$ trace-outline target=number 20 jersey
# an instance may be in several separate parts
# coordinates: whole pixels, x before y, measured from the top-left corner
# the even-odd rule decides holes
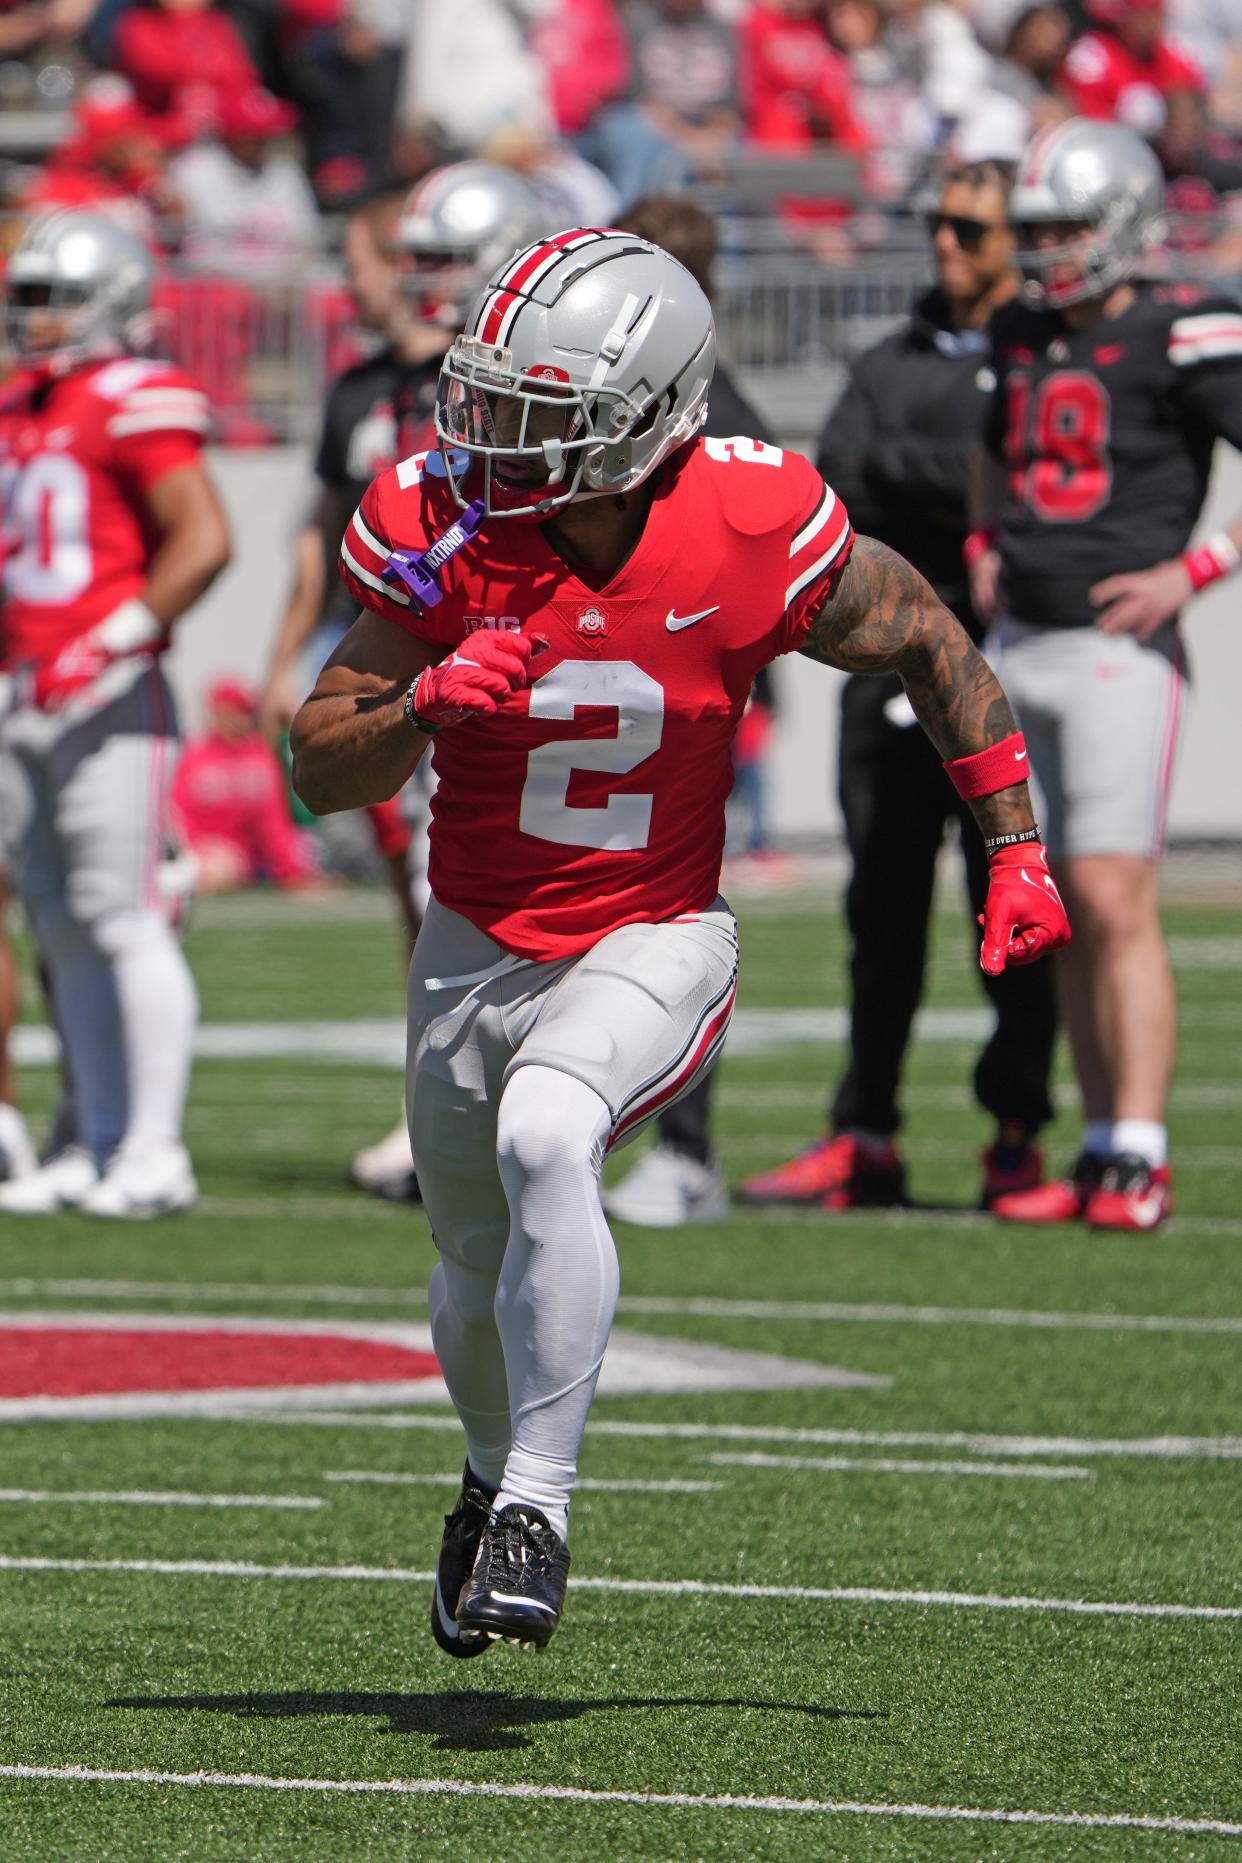
[[[682,448],[664,466],[639,545],[621,569],[599,589],[582,582],[555,552],[535,521],[494,520],[442,570],[443,601],[424,612],[381,579],[388,552],[424,550],[459,514],[442,476],[439,454],[416,455],[374,481],[344,537],[341,573],[360,603],[419,637],[451,649],[478,628],[522,630],[549,643],[534,661],[532,687],[509,697],[496,715],[448,727],[436,740],[430,878],[433,895],[511,952],[542,961],[580,953],[623,924],[662,921],[709,906],[718,888],[734,734],[758,668],[800,645],[853,544],[846,511],[806,459],[751,439],[701,439]]]
[[[0,495],[3,499],[4,555],[0,626],[3,665],[48,666],[72,640],[88,632],[122,603],[141,594],[158,540],[147,514],[147,493],[164,474],[199,458],[211,417],[206,397],[178,370],[143,357],[87,364],[51,381],[19,376],[0,396]]]
[[[988,431],[989,448],[1008,466],[1011,489],[999,536],[1009,607],[1018,618],[1040,626],[1089,627],[1097,618],[1088,590],[1107,576],[1144,569],[1179,555],[1187,545],[1206,495],[1213,445],[1218,437],[1242,447],[1242,308],[1194,286],[1141,284],[1125,313],[1076,332],[1055,312],[1014,303],[997,312],[991,326],[998,384]]]

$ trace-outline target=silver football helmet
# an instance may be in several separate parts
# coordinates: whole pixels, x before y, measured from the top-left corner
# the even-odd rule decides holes
[[[463,330],[445,356],[438,388],[436,424],[444,467],[459,505],[481,497],[490,516],[547,515],[576,499],[629,491],[697,433],[706,417],[708,391],[715,365],[715,329],[709,301],[691,274],[666,251],[632,234],[575,228],[529,246],[496,271],[470,310]],[[482,465],[481,485],[470,470],[473,460]]]
[[[156,274],[154,261],[143,241],[99,214],[56,209],[36,217],[27,227],[7,264],[5,326],[8,343],[20,359],[63,371],[89,359],[144,352],[152,346],[154,331],[151,306]],[[37,339],[38,321],[47,319],[50,312],[63,327],[59,339],[50,344]]]
[[[489,275],[514,252],[538,238],[546,224],[546,214],[537,191],[512,169],[490,161],[470,160],[438,168],[423,179],[410,193],[392,230],[391,241],[397,260],[399,281],[414,310],[424,321],[440,323],[459,331],[467,308]]]
[[[1115,123],[1076,118],[1039,132],[1024,154],[1008,205],[1028,297],[1057,308],[1103,296],[1118,283],[1133,274],[1161,230],[1164,192],[1163,174],[1155,154],[1137,134]],[[1090,239],[1066,239],[1054,245],[1038,244],[1040,229],[1050,225],[1091,227]]]

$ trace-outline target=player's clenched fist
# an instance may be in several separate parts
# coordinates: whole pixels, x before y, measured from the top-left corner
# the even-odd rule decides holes
[[[990,861],[988,894],[979,921],[983,928],[980,962],[985,973],[997,976],[1006,966],[1027,964],[1069,942],[1071,930],[1061,897],[1047,868],[1046,851],[1037,841],[999,848]]]
[[[437,665],[425,668],[412,689],[408,706],[413,724],[437,730],[471,718],[495,714],[506,697],[530,684],[529,666],[535,648],[531,638],[521,632],[477,632],[469,636],[451,655]]]

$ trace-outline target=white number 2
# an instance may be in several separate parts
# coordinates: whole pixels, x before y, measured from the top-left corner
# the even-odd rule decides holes
[[[530,752],[520,811],[520,827],[523,833],[554,843],[613,852],[641,849],[648,844],[653,798],[651,794],[612,795],[602,807],[570,805],[567,795],[574,770],[626,774],[658,750],[663,731],[664,695],[659,683],[630,661],[566,661],[535,682],[530,691],[530,716],[552,720],[573,720],[579,707],[605,707],[617,710],[617,732],[612,738],[558,739]]]
[[[745,436],[735,436],[729,438],[709,437],[704,440],[704,447],[709,457],[720,462],[736,460],[749,463],[781,466],[783,458],[782,449],[770,443]]]

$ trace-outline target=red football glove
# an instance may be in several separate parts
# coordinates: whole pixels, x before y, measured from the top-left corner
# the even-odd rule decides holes
[[[416,684],[412,704],[414,716],[435,728],[456,724],[468,718],[493,715],[510,693],[523,689],[530,683],[529,664],[535,648],[531,638],[523,633],[479,630],[469,636],[453,653],[436,666],[425,668]]]
[[[1025,965],[1066,944],[1072,933],[1059,892],[1047,868],[1046,850],[1037,841],[1006,846],[992,857],[989,870],[990,878],[984,913],[978,919],[984,930],[979,962],[988,975],[999,975],[1007,965]]]

